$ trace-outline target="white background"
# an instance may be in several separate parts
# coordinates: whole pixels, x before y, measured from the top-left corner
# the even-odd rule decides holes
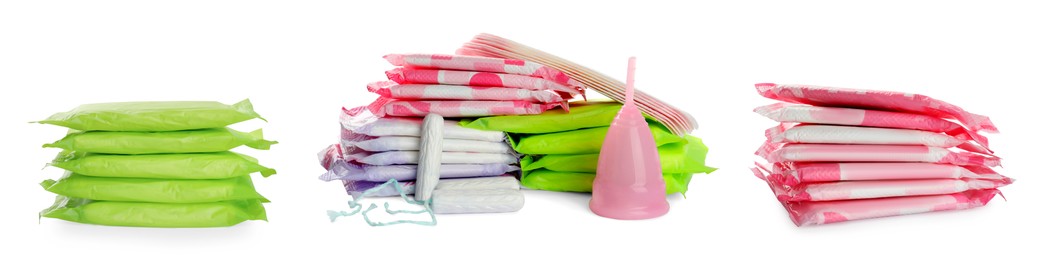
[[[1036,258],[1034,235],[1038,232],[1037,138],[1036,74],[1040,71],[1037,6],[992,0],[982,4],[947,1],[930,3],[901,1],[836,4],[831,1],[690,3],[682,5],[637,1],[624,5],[530,1],[448,3],[376,1],[66,1],[6,1],[0,4],[0,113],[3,131],[0,217],[3,260],[15,255],[40,258],[95,257],[162,259],[334,258],[389,257],[539,258],[684,259],[708,256],[730,258],[752,256],[797,259],[847,257],[851,258]],[[595,216],[587,210],[588,195],[527,191],[524,210],[509,214],[441,216],[439,227],[402,226],[370,228],[358,217],[329,223],[324,210],[345,208],[347,197],[338,184],[319,182],[315,153],[337,139],[337,112],[341,106],[365,105],[376,97],[363,88],[367,82],[384,79],[383,71],[392,67],[380,58],[387,53],[450,53],[478,32],[492,33],[533,46],[623,79],[627,56],[639,56],[638,87],[693,114],[703,126],[696,132],[711,148],[709,164],[722,170],[694,178],[687,199],[672,198],[670,214],[648,221],[616,221]],[[1003,133],[990,136],[996,152],[1006,160],[1001,171],[1019,181],[1003,190],[1009,201],[996,199],[985,208],[796,228],[765,186],[747,171],[764,129],[774,123],[751,112],[752,107],[772,103],[754,93],[754,82],[794,83],[895,90],[927,94],[991,117]],[[260,191],[275,202],[268,205],[270,222],[251,222],[225,229],[156,229],[91,226],[46,219],[38,224],[36,212],[50,205],[53,196],[38,188],[39,181],[61,175],[56,168],[41,169],[57,151],[38,147],[63,136],[64,128],[26,123],[85,103],[154,100],[214,100],[230,103],[249,97],[270,123],[250,122],[234,126],[243,131],[262,126],[269,137],[282,142],[270,151],[247,151],[281,173],[256,182]]]

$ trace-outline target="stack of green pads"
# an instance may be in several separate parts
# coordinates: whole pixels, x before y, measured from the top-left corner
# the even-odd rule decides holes
[[[462,122],[463,127],[485,130],[497,130],[509,133],[511,146],[518,152],[525,155],[521,160],[521,184],[528,188],[541,190],[579,192],[591,192],[600,150],[609,126],[620,109],[622,104],[615,102],[577,102],[571,104],[570,113],[555,109],[539,115],[486,117]],[[708,149],[699,138],[689,135],[681,136],[670,133],[664,126],[648,118],[652,134],[657,142],[667,193],[685,193],[693,174],[713,172],[715,168],[707,167],[704,163]]]
[[[41,212],[39,216],[83,223],[118,226],[164,227],[217,227],[230,226],[249,220],[267,220],[263,202],[269,202],[256,191],[249,175],[257,171],[266,177],[276,172],[272,169],[259,165],[256,159],[228,150],[243,145],[267,151],[276,142],[263,140],[261,130],[245,133],[229,129],[228,125],[260,117],[253,109],[250,101],[246,100],[230,106],[216,102],[132,102],[83,105],[71,111],[56,114],[38,123],[58,125],[72,129],[63,139],[43,146],[64,149],[50,165],[67,170],[65,176],[57,180],[47,180],[41,183],[45,190],[59,195],[54,205]]]

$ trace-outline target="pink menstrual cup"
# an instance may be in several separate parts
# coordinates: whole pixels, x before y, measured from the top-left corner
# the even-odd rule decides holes
[[[599,155],[597,171],[593,184],[592,198],[589,204],[591,209],[595,214],[609,218],[628,220],[645,219],[653,218],[666,214],[669,208],[666,198],[666,191],[656,145],[647,123],[633,101],[634,85],[635,57],[631,57],[629,62],[625,101],[623,106],[610,126]]]

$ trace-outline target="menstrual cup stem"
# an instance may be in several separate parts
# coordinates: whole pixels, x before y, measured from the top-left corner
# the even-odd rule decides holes
[[[628,61],[628,67],[626,85],[625,101],[624,104],[631,104],[633,101],[634,93],[635,89],[634,85],[634,81],[636,65],[636,57],[630,57]]]

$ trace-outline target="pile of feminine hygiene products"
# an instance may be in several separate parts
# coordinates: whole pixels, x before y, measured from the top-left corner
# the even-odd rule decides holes
[[[343,109],[340,116],[341,134],[340,142],[324,149],[319,155],[320,162],[328,171],[319,178],[326,181],[341,180],[348,192],[357,199],[363,196],[395,196],[400,192],[417,195],[416,199],[432,201],[432,211],[438,213],[467,213],[466,205],[437,203],[451,201],[463,196],[478,204],[469,205],[474,211],[491,212],[517,211],[524,203],[516,178],[493,178],[518,171],[518,156],[506,142],[506,135],[502,131],[478,130],[460,127],[458,120],[486,116],[539,114],[554,108],[565,111],[569,108],[567,100],[584,94],[583,89],[561,72],[538,64],[525,61],[469,56],[416,54],[391,54],[383,57],[397,68],[385,72],[389,80],[368,84],[368,90],[380,96],[368,106]],[[432,186],[433,194],[424,194],[420,180],[424,157],[436,157],[437,179],[461,179]],[[431,140],[429,118],[424,125],[424,118],[432,115],[449,119],[435,121],[438,146],[437,152],[420,149]],[[402,190],[382,189],[388,181],[396,181]]]
[[[764,83],[755,85],[761,96],[784,102],[758,108],[754,111],[781,124],[766,131],[767,142],[755,153],[769,162],[752,170],[769,185],[776,197],[787,210],[797,226],[832,223],[853,220],[947,210],[966,209],[984,206],[1000,191],[996,188],[1013,183],[1012,179],[996,173],[991,167],[999,166],[1001,160],[993,155],[987,139],[978,132],[997,130],[987,117],[970,113],[960,107],[922,95],[895,92]]]
[[[508,133],[510,144],[518,153],[523,155],[521,162],[522,173],[521,182],[524,187],[531,189],[572,192],[591,192],[593,180],[597,169],[597,160],[609,126],[623,105],[613,101],[596,101],[592,102],[571,102],[570,112],[555,110],[538,115],[505,116],[487,117],[462,121],[462,127],[485,130],[496,130]],[[700,139],[689,134],[681,136],[672,133],[652,119],[647,118],[652,135],[657,146],[667,193],[685,193],[693,174],[700,173],[710,173],[716,169],[704,165],[708,149]]]
[[[72,129],[63,139],[43,146],[64,149],[50,165],[67,171],[63,178],[41,182],[44,189],[58,195],[55,204],[41,212],[39,216],[83,223],[118,226],[163,227],[218,227],[231,226],[249,220],[267,220],[263,203],[269,202],[255,190],[249,174],[259,172],[265,177],[276,173],[273,169],[262,166],[252,157],[229,151],[242,145],[266,151],[275,142],[263,139],[261,129],[246,134],[226,127],[232,124],[261,117],[254,111],[250,102],[246,100],[233,105],[227,105],[216,102],[125,102],[82,105],[68,112],[58,113],[38,123],[58,125]]]

